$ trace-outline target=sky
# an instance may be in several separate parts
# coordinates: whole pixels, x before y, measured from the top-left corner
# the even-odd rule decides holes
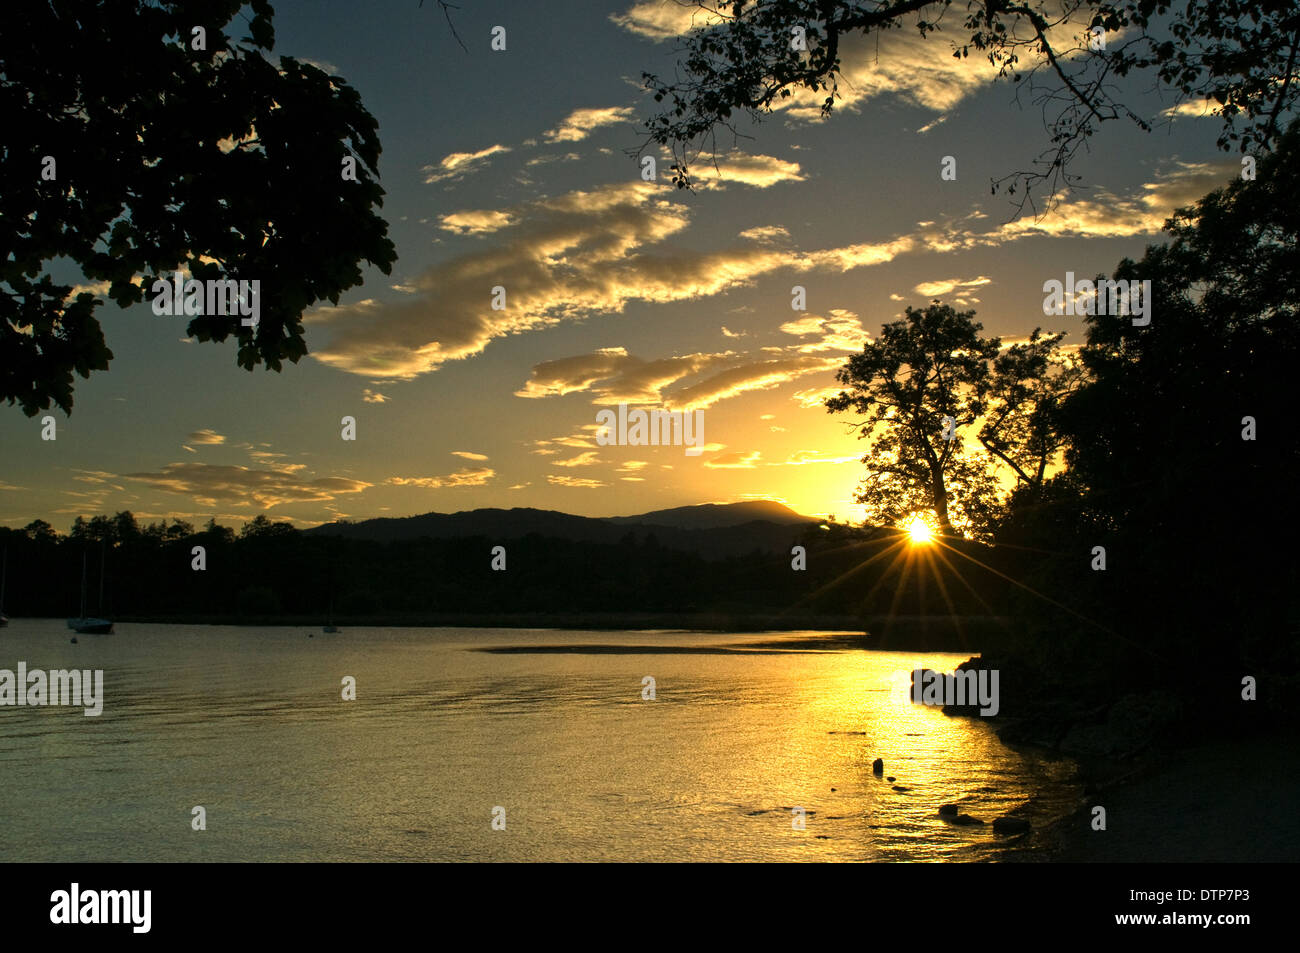
[[[1070,170],[1085,179],[1049,216],[1022,215],[989,181],[1025,167],[1048,145],[1040,112],[983,60],[951,58],[957,24],[923,40],[907,30],[844,48],[843,101],[827,121],[803,98],[724,140],[694,193],[673,188],[662,152],[656,182],[643,182],[636,151],[655,105],[641,87],[641,72],[671,73],[692,10],[667,2],[469,2],[451,13],[463,50],[431,1],[275,3],[276,49],[348,80],[380,125],[383,209],[399,258],[390,276],[371,268],[363,285],[306,315],[309,356],[277,373],[236,367],[234,345],[188,341],[184,317],[156,316],[147,302],[124,310],[107,301],[97,313],[115,357],[108,370],[77,381],[72,416],[56,411],[57,440],[41,441],[41,418],[0,406],[0,523],[18,528],[39,517],[65,532],[76,517],[130,510],[143,522],[175,518],[238,525],[261,513],[305,527],[332,520],[527,506],[591,516],[627,515],[688,504],[774,498],[807,515],[862,519],[853,497],[865,448],[844,417],[828,415],[820,398],[837,390],[834,371],[892,320],[935,299],[976,313],[986,332],[1014,342],[1039,325],[1081,343],[1083,319],[1043,315],[1044,281],[1111,272],[1123,257],[1139,258],[1171,212],[1239,175],[1241,158],[1215,149],[1218,124],[1194,106],[1176,113],[1141,83],[1124,100],[1159,124],[1151,133],[1107,122]],[[704,453],[688,456],[682,447],[597,446],[596,413],[621,402],[650,409],[702,411]],[[792,310],[792,287],[806,289],[806,311]],[[342,440],[342,417],[356,418],[356,440]],[[492,287],[506,288],[506,308],[491,310]],[[505,51],[490,48],[495,26],[505,27]],[[956,160],[956,180],[939,177],[947,156]]]

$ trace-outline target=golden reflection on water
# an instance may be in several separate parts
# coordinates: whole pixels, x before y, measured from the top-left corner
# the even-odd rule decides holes
[[[305,630],[121,625],[117,635],[69,647],[61,622],[11,624],[0,668],[85,666],[105,668],[105,710],[96,720],[67,709],[0,709],[0,763],[8,788],[0,806],[0,851],[10,860],[969,860],[986,858],[1002,843],[991,831],[992,818],[1028,803],[1039,824],[1073,806],[1072,764],[1009,751],[980,719],[950,717],[908,699],[911,669],[951,669],[966,656],[862,651],[811,651],[816,635],[488,630],[354,630],[307,640]],[[937,816],[945,802],[987,822],[981,827],[959,827]],[[211,822],[200,838],[189,830],[189,807],[204,804]],[[357,701],[340,701],[341,676],[357,678]],[[506,808],[506,831],[491,829],[491,811]],[[644,677],[655,678],[656,698],[643,699]],[[871,774],[876,757],[884,759],[885,777]]]

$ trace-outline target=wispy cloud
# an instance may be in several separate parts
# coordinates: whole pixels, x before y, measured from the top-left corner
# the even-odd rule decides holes
[[[608,486],[609,484],[600,480],[574,477],[566,475],[556,475],[552,474],[547,476],[548,483],[552,485],[576,488],[596,488]]]
[[[223,435],[210,429],[203,429],[190,433],[187,438],[189,443],[203,445],[219,445],[225,443],[226,437]]]
[[[481,468],[464,468],[450,475],[431,477],[391,477],[384,481],[389,485],[404,486],[413,486],[428,489],[474,486],[482,486],[489,482],[496,474],[492,468],[483,467]]]
[[[587,138],[596,128],[634,120],[635,112],[633,106],[619,107],[585,108],[574,110],[557,126],[544,134],[545,141],[551,143],[580,141]]]
[[[476,152],[462,152],[452,153],[443,158],[439,163],[422,167],[421,171],[426,173],[425,183],[430,184],[462,178],[487,166],[493,156],[511,151],[510,147],[500,144],[496,144]]]
[[[265,508],[285,503],[320,502],[330,501],[341,495],[360,492],[373,484],[357,480],[333,477],[306,479],[284,469],[257,469],[241,466],[230,466],[195,463],[170,463],[156,472],[123,473],[125,479],[144,483],[157,489],[191,497],[200,505],[211,506],[221,502],[242,506],[255,503]]]

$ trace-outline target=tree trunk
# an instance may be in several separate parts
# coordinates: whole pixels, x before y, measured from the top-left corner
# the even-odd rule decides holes
[[[946,487],[941,472],[934,476],[932,484],[932,492],[934,500],[934,511],[937,519],[939,536],[948,537],[957,535],[949,521]]]

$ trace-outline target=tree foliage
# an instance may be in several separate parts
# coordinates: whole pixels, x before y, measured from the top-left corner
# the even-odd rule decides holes
[[[925,309],[906,308],[904,319],[884,325],[878,340],[868,343],[837,372],[837,381],[849,387],[824,402],[831,414],[852,410],[866,418],[851,425],[871,444],[862,461],[868,469],[855,499],[867,507],[869,522],[898,526],[917,514],[930,513],[941,534],[992,538],[1006,502],[996,471],[1008,467],[1024,499],[1036,496],[1063,449],[1057,423],[1063,399],[1077,387],[1083,375],[1078,365],[1061,356],[1062,334],[1045,334],[1035,328],[1028,340],[1005,346],[999,338],[983,338],[973,311],[959,312],[936,301]],[[964,434],[973,433],[981,449],[967,444]]]
[[[96,314],[101,298],[54,280],[55,268],[75,264],[89,282],[107,285],[107,297],[123,308],[144,299],[154,278],[185,268],[198,280],[225,278],[260,281],[260,322],[244,327],[237,316],[201,315],[191,319],[186,332],[201,341],[237,340],[239,366],[275,369],[308,353],[301,320],[304,309],[362,283],[362,260],[388,273],[396,256],[385,222],[374,212],[384,194],[377,181],[378,126],[348,82],[290,57],[266,58],[275,43],[269,0],[249,0],[248,35],[235,41],[224,31],[245,5],[238,0],[213,0],[198,6],[173,0],[54,0],[11,5],[0,40],[0,112],[6,117],[0,171],[6,185],[0,197],[0,396],[32,415],[52,404],[71,412],[74,376],[107,369],[112,357]],[[342,180],[342,164],[348,156],[356,159],[356,181]],[[55,159],[55,179],[43,178],[45,156]],[[195,27],[205,30],[205,49],[196,49]]]
[[[1089,654],[1141,645],[1116,665],[1139,682],[1175,684],[1180,691],[1238,710],[1242,674],[1292,680],[1269,689],[1273,705],[1300,686],[1300,622],[1295,607],[1300,565],[1291,532],[1300,519],[1300,460],[1290,428],[1295,369],[1300,359],[1300,255],[1300,189],[1291,170],[1300,158],[1300,123],[1287,130],[1274,153],[1259,164],[1257,180],[1238,180],[1176,213],[1166,225],[1170,241],[1149,247],[1139,261],[1121,261],[1114,278],[1152,281],[1151,324],[1137,328],[1126,316],[1088,316],[1087,341],[1079,353],[1088,378],[1063,404],[1057,422],[1066,445],[1066,469],[1046,484],[1041,500],[1013,511],[998,540],[1027,550],[1021,562],[1003,568],[1105,628],[1086,630]],[[1026,599],[1026,617],[1043,616],[1051,606],[1036,597]],[[1092,551],[1100,545],[1107,555],[1106,571],[1091,570]]]
[[[646,122],[650,141],[673,148],[675,181],[681,188],[691,185],[690,166],[702,149],[715,146],[719,127],[736,132],[735,119],[745,115],[757,122],[797,94],[819,98],[823,115],[831,114],[840,95],[844,45],[853,37],[877,38],[891,29],[910,29],[935,43],[935,56],[982,56],[1042,110],[1049,142],[1029,167],[993,183],[1033,204],[1032,190],[1045,185],[1049,201],[1074,179],[1067,171],[1070,160],[1102,123],[1121,118],[1148,132],[1154,122],[1120,100],[1120,79],[1143,78],[1177,104],[1205,101],[1221,109],[1220,147],[1263,152],[1273,147],[1300,94],[1300,83],[1295,82],[1300,34],[1300,4],[1292,0],[1194,0],[1177,4],[1158,0],[826,0],[699,0],[691,4],[708,14],[685,37],[674,77],[643,73],[644,85],[664,107]],[[795,27],[805,30],[806,50],[791,42]],[[1104,49],[1094,49],[1093,29],[1108,40]]]

